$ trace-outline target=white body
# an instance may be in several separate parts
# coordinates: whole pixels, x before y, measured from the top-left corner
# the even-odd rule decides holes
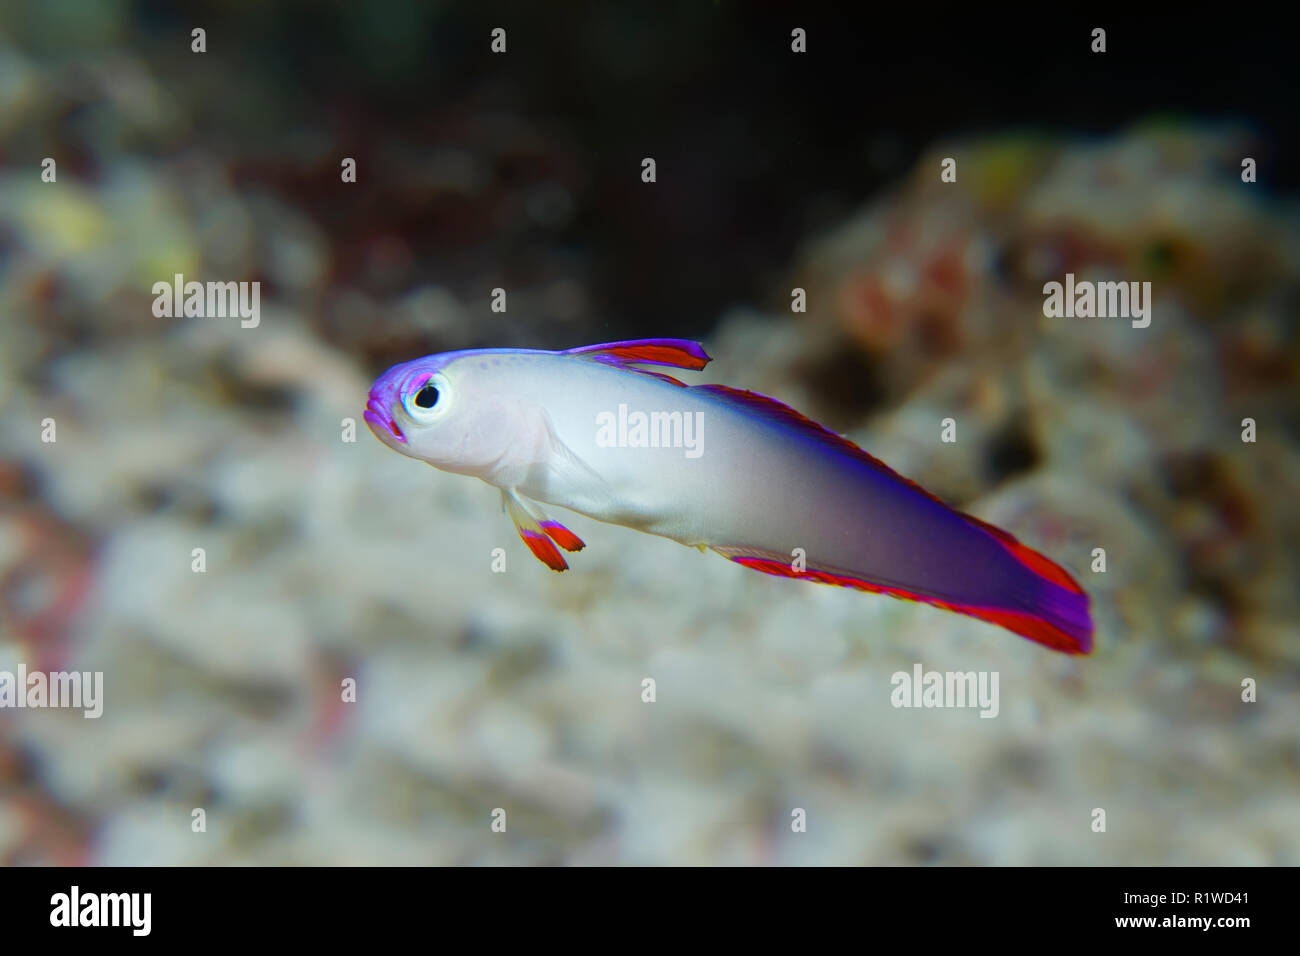
[[[788,564],[800,548],[809,565],[857,577],[870,573],[872,581],[953,601],[971,601],[1022,572],[989,537],[922,493],[900,487],[895,477],[860,466],[826,444],[806,439],[784,422],[774,421],[715,394],[580,357],[549,353],[494,351],[467,354],[448,363],[442,371],[455,388],[452,408],[473,416],[479,435],[503,439],[490,455],[459,464],[431,461],[440,468],[467,473],[536,501],[562,506],[599,520],[631,527],[691,545],[769,555]],[[698,458],[679,447],[609,447],[601,443],[601,418],[618,417],[620,403],[631,413],[683,413],[700,423]],[[959,558],[960,573],[948,576],[942,570]]]

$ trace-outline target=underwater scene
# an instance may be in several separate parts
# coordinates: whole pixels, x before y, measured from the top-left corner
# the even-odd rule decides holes
[[[197,4],[65,1],[0,7],[0,863],[7,865],[1300,866],[1300,228],[1293,55],[1265,24],[1222,34],[1214,60],[1187,55],[1193,26],[1080,19],[1004,31],[970,16],[929,25],[764,4]]]

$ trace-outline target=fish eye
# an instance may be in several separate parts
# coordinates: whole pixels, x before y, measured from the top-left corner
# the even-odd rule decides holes
[[[437,402],[439,395],[438,389],[431,383],[425,385],[415,396],[413,400],[414,404],[419,408],[428,409],[432,408]]]
[[[404,404],[406,412],[417,424],[431,424],[445,413],[450,397],[449,384],[443,375],[435,374],[420,384],[420,387],[407,393]]]

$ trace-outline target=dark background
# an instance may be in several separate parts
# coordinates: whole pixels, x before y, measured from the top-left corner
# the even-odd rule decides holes
[[[1262,186],[1293,188],[1297,76],[1290,34],[1268,15],[1223,7],[1175,8],[1164,14],[1067,13],[1030,8],[958,14],[935,7],[857,13],[851,6],[718,3],[339,3],[128,4],[116,30],[161,75],[189,77],[174,89],[192,113],[194,145],[228,155],[240,183],[267,186],[306,207],[331,236],[336,280],[382,297],[434,281],[471,300],[496,284],[515,287],[553,276],[570,276],[591,294],[590,311],[611,333],[703,335],[728,304],[770,300],[774,277],[803,238],[840,220],[910,166],[941,130],[946,140],[1022,126],[1040,133],[1113,133],[1140,119],[1246,122],[1259,136]],[[473,197],[430,190],[414,167],[415,153],[442,147],[465,148],[492,185]],[[46,30],[67,4],[32,5],[15,20],[37,49],[59,37],[57,56],[74,55],[80,29],[84,45],[103,46],[105,23],[66,21]],[[339,151],[357,158],[367,189],[338,190]],[[534,198],[541,215],[515,215],[533,188],[554,182],[570,197],[549,209],[546,190]],[[177,43],[196,24],[208,30],[208,52],[201,61]],[[658,160],[658,188],[642,188],[639,162],[647,155]],[[489,53],[490,30],[507,29],[508,54]],[[810,53],[790,52],[790,30],[806,28]],[[1089,52],[1094,26],[1108,29],[1105,55]],[[93,168],[92,125],[85,125],[82,163]],[[321,153],[299,139],[311,129],[323,132]]]

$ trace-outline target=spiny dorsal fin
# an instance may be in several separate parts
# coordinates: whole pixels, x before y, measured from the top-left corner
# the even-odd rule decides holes
[[[629,340],[586,346],[567,350],[563,354],[600,361],[621,366],[636,364],[648,364],[669,366],[692,370],[702,370],[711,360],[700,343],[685,339],[659,338],[654,339]]]

